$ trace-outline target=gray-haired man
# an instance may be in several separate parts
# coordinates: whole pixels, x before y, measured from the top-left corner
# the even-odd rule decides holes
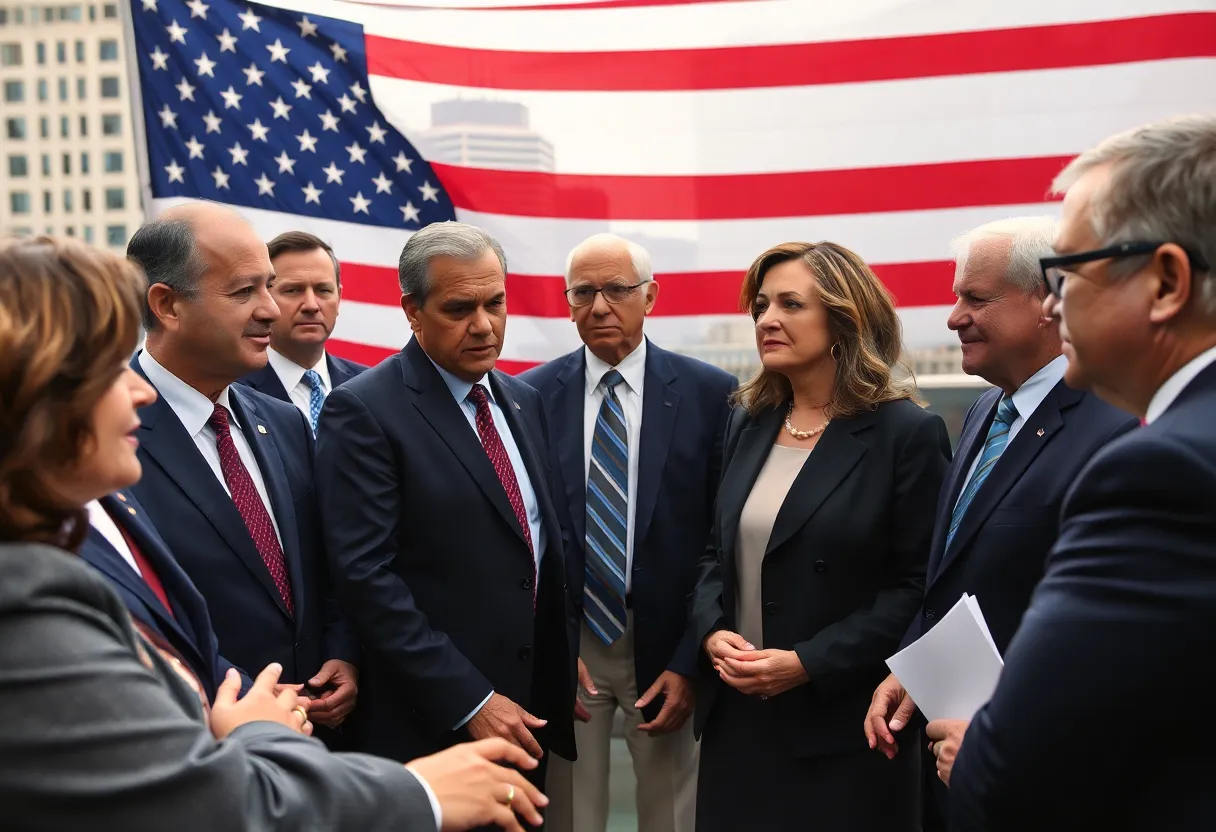
[[[403,761],[467,738],[504,737],[538,756],[547,748],[572,756],[576,618],[568,598],[563,563],[562,527],[550,496],[553,490],[542,450],[547,442],[539,397],[534,389],[494,369],[504,338],[506,318],[505,259],[500,245],[479,228],[452,222],[431,225],[412,235],[401,255],[399,269],[403,307],[414,337],[400,353],[334,390],[325,402],[317,448],[316,478],[335,582],[365,651],[359,731],[360,749]]]

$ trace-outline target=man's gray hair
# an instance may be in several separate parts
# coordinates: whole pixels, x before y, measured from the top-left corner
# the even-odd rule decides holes
[[[1057,219],[1051,215],[1007,218],[988,223],[973,229],[954,239],[951,244],[951,249],[960,268],[964,268],[968,254],[977,241],[987,239],[1007,239],[1010,247],[1006,275],[1007,282],[1025,292],[1042,296],[1045,291],[1039,259],[1054,256],[1053,244]]]
[[[507,269],[505,254],[500,244],[484,230],[474,226],[452,221],[429,224],[413,234],[406,243],[400,255],[398,268],[400,288],[403,295],[410,295],[419,306],[423,306],[430,291],[429,263],[436,257],[446,256],[465,261],[475,261],[491,249],[495,253],[505,276]]]
[[[639,244],[616,235],[608,233],[599,233],[586,238],[572,249],[566,259],[565,270],[566,283],[569,287],[572,278],[571,267],[576,256],[585,249],[595,247],[608,247],[614,245],[624,246],[628,251],[635,274],[636,281],[642,283],[649,282],[653,277],[650,253]]]
[[[1143,126],[1109,137],[1075,159],[1058,175],[1051,186],[1054,193],[1063,193],[1088,172],[1103,165],[1111,165],[1111,178],[1104,188],[1091,197],[1091,218],[1094,232],[1103,245],[1131,242],[1173,242],[1202,257],[1208,267],[1207,273],[1196,273],[1196,292],[1203,311],[1216,315],[1216,290],[1210,269],[1216,261],[1216,115],[1187,115]],[[1112,267],[1113,274],[1127,276],[1144,267],[1148,255],[1118,260]]]
[[[142,316],[146,331],[155,331],[160,325],[149,305],[147,288],[158,283],[166,285],[179,295],[188,299],[195,297],[199,290],[199,283],[207,268],[206,262],[196,245],[193,231],[187,221],[179,220],[154,220],[143,225],[137,230],[128,243],[126,251],[127,257],[141,267],[147,279]]]

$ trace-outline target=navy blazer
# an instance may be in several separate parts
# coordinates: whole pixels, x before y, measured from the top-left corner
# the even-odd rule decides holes
[[[278,526],[293,593],[294,616],[290,616],[238,510],[170,406],[161,398],[140,410],[141,426],[137,433],[143,477],[133,490],[178,561],[206,599],[222,653],[232,661],[255,675],[271,661],[283,665],[283,682],[306,683],[329,658],[358,663],[358,646],[334,599],[319,527],[318,510],[312,477],[313,439],[307,420],[296,407],[235,384],[228,389],[232,409],[257,460]],[[146,379],[136,357],[130,365]]]
[[[537,741],[571,760],[574,755],[573,718],[576,678],[574,642],[578,620],[569,601],[563,562],[563,530],[551,498],[551,471],[545,463],[546,427],[538,393],[528,385],[495,370],[488,381],[519,449],[541,511],[545,545],[537,584],[533,557],[505,491],[477,435],[443,379],[415,338],[400,352],[332,392],[325,401],[318,439],[316,475],[327,549],[346,614],[357,629],[365,654],[361,686],[361,750],[404,761],[468,738],[466,730],[452,730],[494,690],[550,723],[536,734]]]
[[[268,361],[265,367],[238,380],[238,383],[248,386],[264,394],[288,403],[292,403],[289,393],[284,387],[278,375]],[[331,391],[368,369],[367,366],[326,353],[327,364],[330,377]]]
[[[714,502],[721,474],[725,426],[731,410],[728,398],[738,385],[736,377],[712,365],[661,349],[647,339],[632,567],[631,598],[636,632],[634,661],[638,690],[642,693],[667,669],[691,678],[697,674],[698,641],[688,624],[688,607],[699,561],[708,542]],[[574,603],[581,615],[585,560],[586,486],[585,435],[586,364],[584,347],[522,374],[519,378],[536,388],[541,395],[551,433],[550,453],[553,466],[561,470],[572,533],[566,556]],[[663,703],[661,697],[643,710],[646,720],[654,720]]]
[[[975,830],[1194,830],[1211,828],[1216,812],[1216,761],[1202,738],[1207,694],[1216,687],[1216,453],[1212,416],[1216,411],[1216,367],[1210,366],[1194,379],[1160,418],[1109,443],[1085,466],[1064,498],[1059,536],[1022,623],[1007,650],[1003,672],[994,695],[972,720],[951,773],[950,828],[959,832]]]
[[[209,699],[213,701],[217,688],[231,664],[219,655],[217,639],[212,627],[206,602],[187,575],[178,565],[144,509],[131,492],[121,490],[99,500],[117,525],[131,537],[160,580],[171,607],[171,613],[141,577],[99,531],[91,526],[79,552],[80,557],[101,573],[116,591],[131,615],[163,638],[174,648],[195,674]]]

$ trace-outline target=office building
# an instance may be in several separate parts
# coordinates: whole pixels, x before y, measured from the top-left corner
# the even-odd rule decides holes
[[[553,145],[530,128],[528,109],[521,103],[502,101],[457,99],[436,102],[431,105],[432,127],[422,131],[414,137],[421,153],[431,162],[497,169],[552,172],[555,168]]]

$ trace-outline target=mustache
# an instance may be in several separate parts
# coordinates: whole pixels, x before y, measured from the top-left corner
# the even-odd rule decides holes
[[[269,326],[250,326],[245,329],[243,333],[243,337],[266,337],[271,334],[271,330]]]

